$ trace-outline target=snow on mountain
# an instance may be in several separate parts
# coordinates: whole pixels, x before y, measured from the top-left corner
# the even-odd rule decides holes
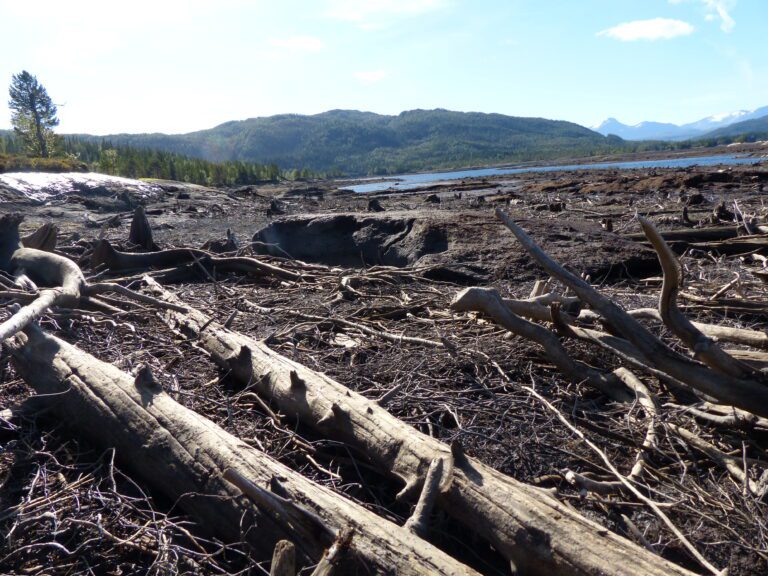
[[[646,121],[633,125],[624,124],[614,118],[607,119],[592,129],[604,135],[613,134],[627,140],[682,140],[702,136],[708,132],[739,122],[768,116],[768,105],[754,110],[742,110],[717,114],[689,123],[681,125],[669,123],[650,122]]]

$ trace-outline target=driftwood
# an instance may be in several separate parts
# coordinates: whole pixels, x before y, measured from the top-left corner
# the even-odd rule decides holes
[[[691,242],[690,247],[702,250],[711,250],[720,254],[728,255],[737,254],[741,254],[754,251],[764,251],[768,246],[768,235],[764,234],[758,235],[748,235],[722,240],[707,242]]]
[[[108,292],[114,292],[135,300],[153,305],[168,306],[152,298],[132,291],[120,285],[108,283],[99,283],[91,284],[86,281],[80,268],[72,261],[61,255],[32,248],[22,247],[18,232],[18,226],[22,218],[18,215],[8,215],[0,217],[0,270],[13,274],[18,285],[37,292],[32,295],[31,302],[12,314],[10,318],[0,324],[0,343],[22,330],[52,307],[74,308],[80,306],[91,306],[110,312],[120,312],[120,310],[99,300],[94,296]],[[11,295],[23,301],[29,301],[30,293],[18,292]]]
[[[710,241],[720,241],[738,237],[738,226],[715,226],[717,227],[678,230],[661,232],[663,239],[668,242],[681,242],[688,243]],[[627,239],[644,242],[648,241],[644,232],[623,235]]]
[[[280,540],[275,547],[272,559],[270,571],[270,576],[296,576],[295,547],[290,541],[284,540]]]
[[[683,337],[684,343],[690,346],[698,358],[705,362],[706,366],[670,348],[628,313],[581,278],[566,270],[551,258],[514,222],[502,210],[496,210],[497,215],[512,232],[531,257],[554,278],[559,280],[574,291],[577,296],[595,310],[619,337],[616,342],[622,341],[629,344],[643,362],[658,375],[666,375],[677,382],[717,400],[722,403],[732,405],[762,416],[768,416],[768,384],[764,375],[727,356],[715,343],[674,311],[679,281],[676,262],[669,262],[671,251],[657,250],[665,272],[666,288],[662,290],[659,313],[671,331]],[[643,229],[651,236],[650,241],[656,246],[661,246],[663,239],[653,237],[655,230],[646,222]]]
[[[304,564],[318,562],[341,534],[353,534],[346,542],[345,568],[371,573],[476,575],[473,571],[403,528],[395,525],[323,487],[316,484],[231,435],[203,417],[179,405],[156,385],[147,367],[135,378],[34,327],[10,341],[11,355],[16,369],[62,419],[97,443],[115,448],[118,457],[158,491],[198,518],[203,527],[228,540],[248,539],[256,554],[269,559],[277,542],[286,539],[295,542]]]
[[[657,575],[690,574],[686,570],[660,558],[578,514],[555,499],[550,492],[521,483],[465,455],[459,446],[449,447],[434,438],[420,433],[391,415],[380,406],[330,379],[274,352],[262,343],[226,328],[197,310],[190,309],[185,313],[170,312],[164,315],[166,323],[210,353],[211,358],[239,382],[250,387],[283,413],[325,435],[341,440],[365,455],[382,471],[403,481],[402,497],[412,497],[418,492],[433,461],[443,460],[443,476],[437,506],[487,540],[523,574]],[[148,278],[151,292],[165,301],[178,304],[179,300]],[[425,496],[424,507],[430,502]]]
[[[105,269],[112,272],[129,271],[133,272],[150,270],[154,268],[176,267],[191,262],[190,270],[202,268],[207,271],[216,269],[222,272],[235,272],[258,276],[270,276],[285,280],[306,280],[310,277],[252,258],[244,257],[216,257],[203,250],[190,248],[169,249],[156,252],[132,253],[118,251],[107,240],[102,239],[95,246],[90,259],[91,269]]]

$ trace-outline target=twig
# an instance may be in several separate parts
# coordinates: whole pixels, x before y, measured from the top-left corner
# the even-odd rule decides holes
[[[608,468],[625,487],[632,492],[635,497],[650,507],[653,511],[673,533],[700,564],[715,576],[721,576],[725,573],[711,564],[680,531],[656,503],[644,495],[616,469],[604,451],[584,436],[584,434],[567,420],[560,411],[530,386],[521,387],[528,391],[554,413],[562,423],[588,445],[603,461]]]

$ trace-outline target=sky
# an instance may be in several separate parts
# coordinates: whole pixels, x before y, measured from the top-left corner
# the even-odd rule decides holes
[[[768,0],[133,0],[126,2],[71,0],[0,1],[0,84],[10,85],[12,76],[25,69],[37,77],[59,108],[60,133],[183,133],[209,128],[228,121],[285,113],[313,114],[333,109],[355,109],[393,115],[405,110],[440,108],[567,120],[591,127],[610,116],[628,124],[649,120],[682,124],[714,114],[768,106]],[[0,106],[0,129],[11,125],[9,108]]]

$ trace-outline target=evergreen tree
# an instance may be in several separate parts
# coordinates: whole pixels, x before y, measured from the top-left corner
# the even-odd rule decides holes
[[[9,105],[12,112],[12,122],[15,132],[19,135],[28,151],[34,155],[48,158],[54,150],[56,142],[56,136],[52,129],[60,123],[57,117],[57,108],[47,93],[46,89],[37,81],[36,77],[25,71],[13,76],[9,91],[10,96]]]

